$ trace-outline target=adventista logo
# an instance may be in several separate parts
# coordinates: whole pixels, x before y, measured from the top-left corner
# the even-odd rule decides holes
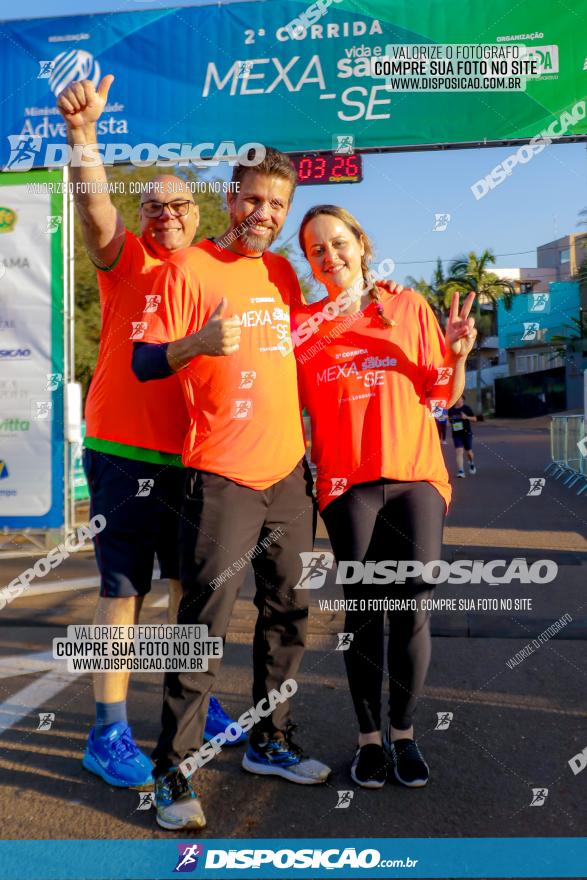
[[[51,73],[49,77],[49,85],[54,95],[59,95],[70,83],[83,80],[90,80],[96,88],[100,79],[100,68],[99,64],[90,53],[84,50],[70,50],[57,55],[52,64]]]
[[[7,233],[13,231],[17,219],[17,215],[15,211],[7,207],[0,206],[0,233]]]
[[[174,872],[193,872],[197,866],[198,858],[202,856],[204,851],[203,846],[199,844],[177,844],[179,853],[177,864],[174,869]]]

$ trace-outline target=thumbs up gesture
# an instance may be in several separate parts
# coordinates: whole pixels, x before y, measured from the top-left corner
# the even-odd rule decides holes
[[[88,80],[71,83],[58,95],[57,106],[66,123],[72,128],[78,128],[95,123],[101,115],[107,100],[109,90],[114,79],[114,75],[107,75],[102,79],[97,88]]]
[[[197,355],[219,356],[230,355],[239,350],[240,345],[241,327],[238,317],[224,317],[227,299],[223,298],[201,330],[196,333],[193,338]]]

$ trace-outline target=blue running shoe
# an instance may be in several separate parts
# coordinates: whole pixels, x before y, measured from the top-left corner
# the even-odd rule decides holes
[[[318,760],[306,757],[301,748],[293,743],[287,732],[277,731],[272,734],[257,734],[252,736],[242,762],[243,769],[259,775],[276,775],[299,784],[319,784],[325,782],[331,772],[330,768]]]
[[[210,699],[204,734],[204,741],[208,742],[217,734],[225,731],[228,726],[238,724],[228,716],[217,699],[212,695]],[[247,737],[245,732],[241,730],[241,734],[238,738],[231,741],[226,741],[225,745],[237,745],[245,741]]]
[[[145,790],[153,787],[152,764],[149,758],[140,751],[133,739],[130,727],[123,721],[108,726],[102,734],[96,735],[94,727],[91,729],[82,763],[87,770],[99,776],[106,782],[113,786]]]

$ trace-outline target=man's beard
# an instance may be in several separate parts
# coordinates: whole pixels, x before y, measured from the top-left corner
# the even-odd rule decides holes
[[[240,237],[241,242],[247,250],[262,253],[270,247],[277,237],[277,232],[271,228],[269,236],[261,236],[247,230],[242,233]]]

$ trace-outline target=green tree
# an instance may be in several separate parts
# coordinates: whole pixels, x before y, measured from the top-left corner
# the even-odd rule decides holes
[[[549,342],[557,346],[551,354],[552,361],[558,356],[564,360],[570,353],[574,353],[587,351],[587,316],[581,308],[579,318],[572,317],[570,320],[571,324],[564,325],[564,329],[568,331],[568,333],[551,336]]]
[[[452,292],[449,288],[444,272],[441,259],[439,257],[431,281],[427,282],[422,278],[417,280],[411,276],[406,277],[407,285],[421,294],[430,305],[441,325],[444,326],[445,322],[450,310],[450,305],[452,297]]]
[[[446,282],[448,291],[458,290],[467,293],[472,290],[476,293],[475,306],[475,319],[478,332],[476,343],[477,374],[476,379],[477,407],[481,410],[481,347],[484,340],[490,332],[487,321],[482,319],[481,304],[491,303],[495,309],[499,300],[503,300],[506,310],[511,309],[513,298],[516,292],[513,283],[506,279],[502,279],[487,267],[495,263],[495,255],[489,250],[484,250],[480,256],[471,251],[467,256],[462,256],[454,260],[449,267]]]
[[[309,301],[309,297],[311,297],[312,291],[309,281],[304,276],[295,263],[294,247],[286,241],[285,243],[274,248],[274,251],[287,259],[292,265],[297,275],[302,292],[306,301]]]
[[[88,257],[83,243],[79,221],[76,214],[75,223],[75,360],[76,379],[81,383],[85,397],[98,355],[101,321],[99,295],[95,268]],[[108,175],[111,183],[124,183],[124,193],[113,193],[112,199],[127,228],[136,234],[140,231],[138,214],[139,196],[128,191],[130,182],[144,183],[156,176],[152,168],[137,168],[130,166],[117,166],[109,169]],[[219,235],[226,229],[228,218],[221,194],[210,192],[207,187],[204,192],[195,192],[194,197],[200,208],[200,223],[195,240]],[[181,170],[182,176],[191,181],[198,181],[198,176],[192,172],[185,173]]]

